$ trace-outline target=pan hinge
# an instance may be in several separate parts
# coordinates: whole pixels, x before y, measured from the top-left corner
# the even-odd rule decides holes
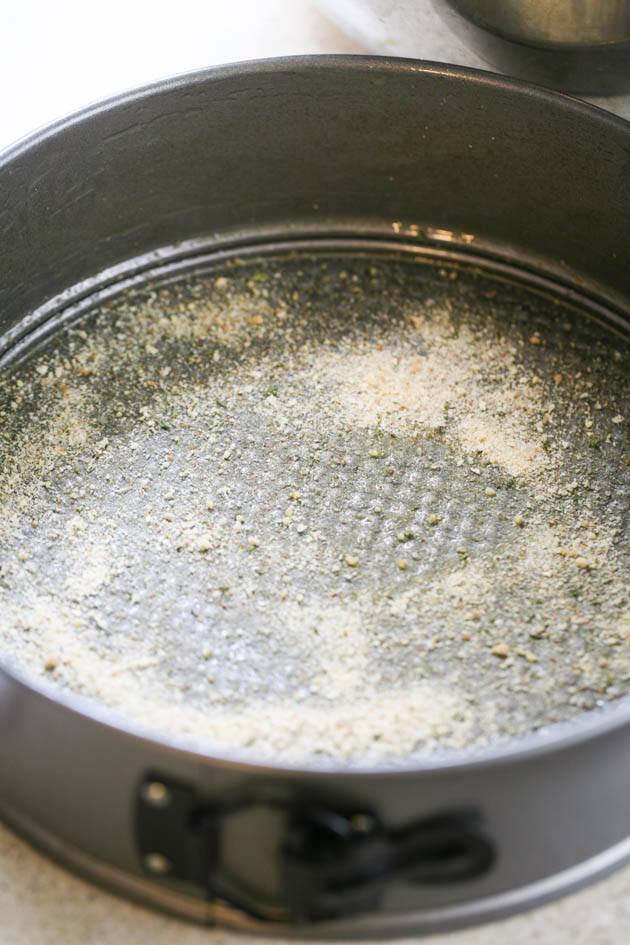
[[[390,828],[371,810],[361,805],[335,804],[297,794],[283,787],[248,790],[210,801],[201,799],[190,787],[155,774],[143,781],[139,788],[136,809],[137,843],[144,871],[160,881],[195,888],[195,892],[262,921],[298,924],[378,911],[388,886],[396,882],[426,885],[461,883],[488,872],[494,860],[493,847],[480,830],[479,818],[470,812],[449,813]],[[234,869],[234,853],[239,853],[244,869]],[[233,832],[239,820],[244,831]]]

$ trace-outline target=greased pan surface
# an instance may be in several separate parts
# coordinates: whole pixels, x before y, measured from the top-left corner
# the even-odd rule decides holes
[[[179,79],[90,111],[16,147],[3,161],[2,306],[6,359],[128,281],[171,277],[174,270],[215,265],[223,253],[265,252],[281,239],[285,250],[338,252],[391,253],[475,265],[555,293],[623,330],[628,308],[628,129],[624,123],[561,97],[485,75],[410,62],[335,58],[250,64]],[[80,700],[41,690],[7,671],[3,677],[2,796],[6,819],[65,862],[130,894],[194,918],[311,934],[357,935],[452,927],[511,911],[576,885],[627,856],[627,711],[626,702],[502,749],[383,772],[276,768],[219,758],[145,736]],[[156,880],[160,861],[150,857],[160,840],[178,869]],[[378,884],[367,880],[357,856],[383,868]],[[402,861],[418,857],[420,875],[411,883]],[[278,869],[276,890],[260,895],[263,878]],[[325,876],[331,855],[350,872]],[[239,862],[239,831],[249,839],[247,857]],[[325,869],[313,865],[313,851],[321,842]],[[269,854],[270,838],[285,851]],[[211,853],[214,837],[222,851],[218,859]],[[446,874],[435,861],[448,860]]]
[[[304,765],[410,766],[454,749],[477,751],[613,702],[626,691],[630,670],[627,573],[630,476],[625,460],[624,424],[630,398],[628,350],[621,338],[558,300],[462,266],[434,266],[416,255],[347,252],[254,256],[119,296],[68,327],[0,380],[0,520],[3,530],[3,581],[0,587],[0,631],[4,659],[65,691],[89,696],[160,734],[190,738],[214,753],[239,751],[245,760]]]

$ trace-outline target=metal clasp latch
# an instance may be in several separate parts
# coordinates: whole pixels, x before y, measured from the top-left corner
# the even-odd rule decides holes
[[[471,812],[450,813],[389,829],[373,810],[298,795],[282,786],[261,790],[259,786],[212,802],[201,800],[191,788],[155,775],[143,782],[138,793],[136,816],[138,846],[145,871],[161,881],[190,890],[254,918],[271,922],[301,924],[378,911],[387,887],[394,882],[428,885],[463,882],[488,872],[494,859],[493,847],[481,832],[478,820]]]

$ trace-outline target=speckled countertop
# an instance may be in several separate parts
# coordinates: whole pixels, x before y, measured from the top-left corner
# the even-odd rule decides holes
[[[198,928],[148,911],[105,893],[70,875],[34,852],[7,830],[0,828],[0,942],[4,945],[253,945],[261,939]],[[603,945],[627,945],[630,926],[630,873],[628,869],[587,890],[524,916],[519,916],[496,925],[453,934],[422,939],[422,945]],[[412,940],[399,940],[404,945]]]
[[[38,0],[6,0],[0,41],[0,85],[5,91],[0,112],[0,148],[38,126],[94,100],[159,77],[220,62],[288,54],[362,51],[326,21],[314,3],[300,0],[239,0],[227,5],[223,0],[180,0],[176,6],[155,5],[147,0],[111,0],[105,5],[66,0],[51,4]],[[197,928],[129,904],[73,877],[38,854],[6,829],[0,826],[0,945],[227,945],[252,942],[250,938]],[[486,945],[490,941],[518,945],[627,945],[630,933],[630,867],[590,888],[559,902],[493,926],[422,940],[428,945]],[[427,23],[417,54],[426,58],[476,64],[427,10]],[[599,102],[630,119],[630,97]]]

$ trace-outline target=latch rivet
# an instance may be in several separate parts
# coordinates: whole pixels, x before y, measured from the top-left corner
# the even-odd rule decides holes
[[[144,860],[145,869],[157,875],[166,875],[171,871],[172,865],[169,859],[160,852],[152,852],[145,855]]]
[[[162,782],[156,781],[151,781],[143,784],[141,792],[142,796],[146,803],[150,804],[151,806],[161,808],[165,807],[170,803],[171,797],[169,790]]]
[[[354,830],[358,833],[368,833],[374,828],[375,824],[374,817],[369,814],[361,813],[355,813],[350,818],[350,822]]]

